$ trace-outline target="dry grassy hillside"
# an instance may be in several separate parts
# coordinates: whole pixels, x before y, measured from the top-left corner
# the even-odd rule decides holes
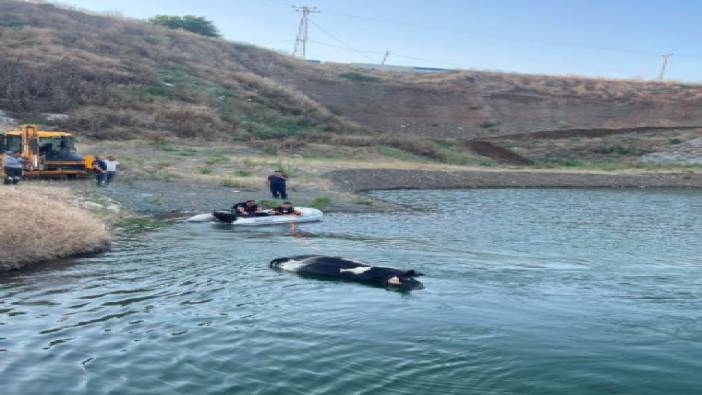
[[[433,74],[413,74],[355,69],[344,65],[314,65],[259,48],[157,27],[135,20],[87,14],[46,4],[32,4],[11,0],[0,1],[0,109],[23,120],[71,129],[102,139],[149,138],[160,139],[172,136],[205,140],[218,139],[252,142],[282,139],[299,150],[310,144],[341,146],[385,147],[432,160],[463,164],[466,152],[506,163],[525,164],[537,162],[556,163],[578,160],[627,160],[667,150],[701,137],[700,129],[688,128],[702,125],[702,85],[468,71]],[[555,140],[547,136],[532,140],[523,136],[552,129],[565,132]],[[592,138],[589,129],[610,131]],[[66,113],[68,117],[47,117],[45,113]]]
[[[75,129],[100,138],[116,139],[153,134],[168,134],[183,137],[209,138],[213,137],[264,138],[283,134],[291,135],[304,130],[335,131],[350,127],[324,107],[301,93],[251,71],[238,61],[250,50],[244,46],[215,39],[208,39],[182,31],[175,31],[132,20],[98,16],[60,8],[47,4],[30,4],[9,0],[1,0],[0,8],[0,109],[11,112],[23,119],[37,118],[39,113],[67,113],[70,117],[56,126]],[[279,56],[274,59],[284,67],[297,68],[295,60]]]

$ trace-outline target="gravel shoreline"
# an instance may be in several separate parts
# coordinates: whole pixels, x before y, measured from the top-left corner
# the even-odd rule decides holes
[[[702,173],[669,173],[659,172],[653,173],[621,174],[563,172],[486,170],[482,171],[440,171],[385,169],[350,169],[333,171],[326,174],[339,190],[356,193],[374,190],[403,189],[449,189],[472,188],[682,188],[693,189],[702,188]]]

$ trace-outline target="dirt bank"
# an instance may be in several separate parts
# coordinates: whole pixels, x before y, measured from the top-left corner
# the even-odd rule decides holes
[[[358,192],[381,189],[437,189],[495,187],[577,187],[581,188],[598,187],[621,188],[702,188],[702,173],[649,173],[611,174],[603,173],[531,171],[487,170],[463,171],[441,171],[386,169],[349,169],[333,171],[326,174],[341,191]]]
[[[0,271],[20,268],[35,263],[82,254],[94,253],[108,249],[110,242],[110,234],[103,222],[81,206],[82,202],[66,188],[51,187],[25,184],[24,185],[0,187],[0,199],[3,203],[3,208],[0,212]]]

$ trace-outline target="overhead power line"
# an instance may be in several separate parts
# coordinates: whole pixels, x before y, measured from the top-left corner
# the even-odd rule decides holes
[[[400,26],[411,29],[417,29],[448,33],[454,36],[465,36],[527,44],[533,44],[577,48],[596,51],[603,51],[638,54],[649,56],[662,56],[662,63],[658,78],[663,81],[669,63],[669,59],[673,54],[660,55],[660,53],[649,50],[629,48],[601,46],[578,43],[525,38],[506,35],[480,32],[473,32],[454,29],[443,26],[434,26],[387,18],[359,15],[332,10],[330,11],[325,8],[325,14],[341,17],[363,20],[379,24]],[[296,7],[303,12],[304,26],[302,19],[298,31],[298,39],[295,46],[295,54],[301,49],[305,58],[306,44],[308,40],[307,26],[308,22],[341,45],[341,49],[353,52],[374,63],[377,62],[378,57],[372,58],[367,54],[378,54],[378,51],[365,51],[357,49],[317,24],[304,18],[304,10]],[[393,53],[393,57],[447,65],[452,67],[465,68],[466,66],[451,62],[433,60],[397,54]],[[702,54],[687,54],[675,52],[675,56],[691,59],[702,59]],[[264,0],[274,4],[284,6],[291,6],[284,0]],[[390,51],[379,53],[383,56],[380,64],[386,64]]]
[[[312,25],[331,38],[340,44],[344,47],[370,60],[370,61],[374,61],[374,59],[363,53],[365,52],[356,49],[345,42],[336,36],[320,26],[318,23],[311,22]]]
[[[432,59],[416,57],[392,52],[393,57],[417,61],[426,62],[432,64],[438,64],[454,68],[471,69],[476,67],[473,65],[468,65]],[[385,52],[381,51],[359,50],[354,49],[352,50],[346,47],[332,44],[316,40],[310,39],[310,42],[320,45],[341,50],[357,53],[360,53],[370,55],[385,55]],[[378,59],[370,56],[364,56],[369,59],[372,60]]]
[[[569,42],[544,40],[538,39],[530,39],[506,35],[464,31],[445,27],[422,24],[394,19],[360,15],[344,12],[325,9],[325,14],[330,15],[367,21],[385,25],[390,24],[415,29],[447,32],[455,35],[479,37],[497,40],[553,46],[558,46],[603,51],[634,53],[658,56],[659,52],[637,48],[631,48],[600,46]],[[681,56],[695,58],[702,58],[702,55],[694,54],[682,54],[676,52],[676,56]],[[266,0],[273,4],[284,5],[290,4],[282,1],[274,0]]]

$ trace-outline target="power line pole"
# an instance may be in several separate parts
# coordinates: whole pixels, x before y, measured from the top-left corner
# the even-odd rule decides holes
[[[384,54],[383,58],[380,64],[383,65],[385,64],[390,54],[390,50],[386,50]]]
[[[293,56],[301,56],[304,60],[306,57],[306,47],[308,39],[308,18],[311,13],[319,13],[320,11],[315,7],[310,7],[305,5],[301,7],[293,6],[296,11],[302,13],[301,19],[298,27],[298,31],[294,48]]]
[[[674,53],[669,53],[661,55],[662,59],[662,63],[658,79],[661,81],[665,80],[664,79],[665,73],[668,63],[669,58],[674,55],[672,54]]]

